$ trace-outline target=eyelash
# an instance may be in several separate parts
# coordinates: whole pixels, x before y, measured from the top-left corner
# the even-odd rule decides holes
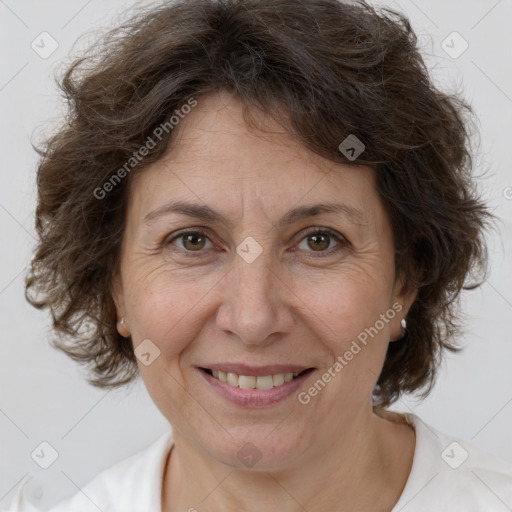
[[[314,227],[307,230],[299,241],[299,243],[306,239],[308,237],[315,235],[327,235],[339,244],[333,248],[322,251],[306,251],[309,252],[316,253],[315,257],[324,257],[332,255],[332,254],[350,246],[350,243],[345,238],[333,231],[327,228],[322,228]],[[164,244],[165,246],[170,245],[176,240],[190,234],[197,234],[205,236],[212,244],[208,232],[201,228],[197,228],[195,229],[189,229],[179,232],[170,238],[167,238]],[[204,250],[194,251],[190,251],[186,249],[178,248],[186,257],[197,257],[202,256],[205,251]]]

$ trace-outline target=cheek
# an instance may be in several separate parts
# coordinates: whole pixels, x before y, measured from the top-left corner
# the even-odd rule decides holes
[[[362,273],[352,276],[345,273],[336,279],[328,279],[325,283],[317,282],[315,286],[306,286],[299,292],[301,297],[307,297],[306,303],[309,310],[307,314],[311,321],[315,335],[329,355],[329,360],[322,372],[330,372],[336,376],[328,386],[327,394],[348,408],[355,407],[367,399],[372,392],[384,361],[389,339],[390,320],[395,313],[389,306],[390,286],[385,278]],[[387,321],[380,320],[388,311]],[[323,404],[331,402],[327,399]]]
[[[129,310],[128,314],[131,321],[131,335],[135,349],[148,338],[159,350],[158,356],[147,366],[139,360],[137,362],[140,374],[153,401],[165,417],[171,417],[186,424],[198,413],[197,404],[185,390],[187,384],[186,377],[182,371],[184,356],[198,337],[205,321],[212,312],[209,308],[208,293],[219,279],[204,278],[200,279],[182,278],[175,272],[170,272],[162,267],[145,272],[135,272],[130,275],[131,286],[127,288]]]
[[[310,280],[304,279],[296,281],[296,290],[309,311],[308,315],[315,324],[320,338],[330,345],[332,349],[343,350],[361,333],[374,324],[390,307],[390,301],[392,286],[390,281],[383,276],[364,272],[353,272],[343,271],[319,280]],[[387,322],[380,330],[385,335],[389,327]]]
[[[132,325],[132,337],[135,347],[143,340],[148,338],[156,344],[164,356],[175,355],[183,350],[201,327],[201,316],[205,314],[202,309],[207,301],[207,292],[216,284],[212,278],[194,279],[170,272],[163,267],[154,269],[147,273],[139,272],[131,274],[132,287],[128,287],[128,312]]]

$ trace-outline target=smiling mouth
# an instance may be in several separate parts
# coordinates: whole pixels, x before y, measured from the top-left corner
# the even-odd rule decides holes
[[[313,370],[313,368],[309,368],[300,372],[290,373],[280,373],[271,375],[261,376],[240,375],[232,372],[228,372],[220,370],[213,370],[205,368],[200,369],[215,379],[216,379],[227,384],[232,387],[244,389],[254,389],[265,390],[280,386],[295,379],[300,378]]]

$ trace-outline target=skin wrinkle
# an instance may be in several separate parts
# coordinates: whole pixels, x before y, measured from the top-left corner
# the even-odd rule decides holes
[[[372,392],[383,364],[388,342],[400,335],[399,319],[405,316],[414,296],[400,296],[394,273],[394,253],[390,223],[377,191],[373,169],[332,163],[308,152],[283,134],[272,141],[258,136],[244,125],[241,106],[235,98],[218,94],[198,99],[203,108],[190,113],[182,128],[184,135],[165,159],[147,168],[134,182],[128,202],[127,224],[121,252],[121,272],[114,293],[118,316],[124,316],[135,347],[149,337],[162,353],[150,366],[139,365],[139,370],[153,401],[172,425],[175,445],[167,462],[163,485],[163,512],[199,507],[201,511],[259,510],[263,505],[270,511],[370,510],[389,511],[399,498],[411,467],[414,448],[414,432],[407,426],[380,418],[372,411]],[[224,361],[257,363],[288,362],[316,368],[304,389],[318,379],[364,328],[372,324],[397,301],[405,308],[307,405],[300,404],[295,395],[268,409],[246,409],[227,402],[208,387],[197,368]],[[235,225],[232,232],[220,223],[204,223],[182,216],[163,216],[148,225],[142,221],[148,212],[171,200],[199,201],[221,212]],[[345,216],[325,213],[279,228],[277,220],[294,206],[321,202],[341,202],[365,210],[366,227]],[[161,244],[172,233],[201,227],[222,245],[218,250],[196,258],[181,256],[177,246]],[[328,228],[348,238],[350,246],[325,257],[310,255],[302,232],[312,226]],[[252,236],[263,247],[263,253],[249,265],[234,250],[246,236]],[[249,441],[262,452],[262,458],[251,472],[238,461],[237,451]],[[327,179],[317,180],[323,166],[332,170]],[[226,193],[219,183],[231,185]],[[185,155],[195,155],[189,163]]]
[[[254,132],[264,127],[263,140],[285,144],[292,149],[286,156],[281,152],[283,166],[300,153],[304,159],[295,171],[293,188],[305,194],[294,198],[296,203],[320,185],[335,161],[347,164],[348,156],[340,153],[340,144],[350,133],[366,146],[355,162],[377,167],[377,190],[386,203],[395,236],[395,265],[405,286],[418,290],[418,298],[408,313],[408,329],[402,344],[391,345],[373,394],[375,408],[387,408],[404,394],[418,392],[423,399],[431,392],[444,354],[459,351],[465,323],[457,308],[462,290],[482,285],[488,269],[485,230],[493,227],[493,216],[474,185],[471,135],[478,128],[472,107],[458,92],[441,92],[431,80],[409,18],[395,9],[376,9],[363,2],[348,4],[332,0],[290,2],[286,0],[218,2],[180,0],[175,3],[135,11],[134,16],[102,35],[69,65],[57,83],[66,100],[66,123],[38,143],[36,231],[39,239],[25,282],[25,296],[32,306],[52,312],[52,345],[87,368],[87,382],[100,389],[117,388],[138,379],[137,360],[129,343],[118,333],[112,298],[113,276],[117,273],[128,197],[134,178],[172,149],[190,108],[200,108],[194,96],[226,88],[244,102],[243,116]],[[215,168],[222,167],[225,151],[216,153],[216,142],[206,136],[220,115],[216,113],[184,132],[190,143],[203,132],[203,145],[183,155],[183,160],[207,161]],[[251,161],[229,161],[231,173],[245,176],[231,182],[237,191],[262,161],[258,156]],[[261,222],[275,230],[273,214],[263,208]],[[227,135],[236,124],[215,127]],[[315,182],[310,177],[315,166],[322,169]],[[190,198],[201,199],[181,180]],[[151,141],[151,149],[144,158],[140,150]],[[304,148],[329,160],[313,158]],[[207,170],[199,168],[193,174],[198,178]],[[311,31],[311,21],[323,31]],[[300,143],[283,135],[290,132]]]
[[[155,404],[172,425],[176,444],[163,473],[162,512],[191,510],[210,511],[389,511],[397,500],[409,473],[415,433],[383,410],[407,392],[431,391],[445,351],[455,352],[464,321],[457,308],[461,287],[482,284],[487,262],[484,232],[492,216],[472,185],[472,109],[459,93],[440,92],[432,81],[409,20],[397,10],[375,9],[364,2],[260,0],[227,1],[180,0],[139,12],[98,39],[68,67],[58,84],[66,100],[66,122],[38,146],[36,225],[38,244],[25,284],[27,301],[53,315],[54,346],[87,368],[89,384],[106,389],[125,385],[141,375]],[[293,363],[316,368],[300,390],[305,390],[346,352],[352,340],[398,302],[404,307],[307,406],[292,397],[268,409],[241,409],[215,394],[198,368],[231,361],[252,364]],[[209,206],[226,216],[226,225],[170,215],[148,229],[141,225],[145,214],[172,199]],[[282,227],[278,218],[296,206],[340,200],[364,211],[369,230],[337,214],[321,214]],[[348,246],[323,258],[306,245],[305,228],[326,227],[348,239]],[[196,258],[183,256],[171,235],[200,226],[215,247]],[[150,338],[160,349],[161,357],[145,368],[132,349]],[[235,251],[247,235],[255,238],[264,252],[249,265]],[[245,442],[256,444],[263,457],[251,471],[236,456]],[[364,149],[353,162],[342,148],[349,135],[358,139]],[[401,334],[399,318],[407,316],[407,331],[400,343],[388,343]]]

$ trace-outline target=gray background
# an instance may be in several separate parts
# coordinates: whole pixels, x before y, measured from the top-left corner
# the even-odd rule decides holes
[[[91,387],[85,383],[83,370],[48,345],[50,321],[47,314],[32,309],[23,298],[23,277],[34,244],[35,172],[36,156],[30,145],[30,138],[53,127],[63,109],[52,78],[81,34],[112,25],[132,3],[115,0],[70,0],[65,2],[33,0],[0,0],[0,102],[1,112],[0,225],[1,229],[0,316],[2,337],[0,365],[0,508],[9,502],[17,482],[28,473],[35,476],[27,492],[36,505],[44,508],[75,492],[101,470],[150,443],[169,428],[140,382],[125,390],[106,392]],[[509,324],[512,312],[512,177],[509,139],[512,127],[511,0],[413,2],[411,0],[381,3],[404,11],[411,19],[435,79],[441,88],[461,90],[474,107],[480,120],[482,138],[479,156],[476,161],[477,173],[489,172],[479,178],[479,184],[499,221],[499,231],[490,236],[491,273],[488,282],[480,289],[464,294],[463,306],[467,316],[466,351],[447,358],[433,394],[422,403],[409,399],[399,401],[396,410],[412,411],[437,428],[471,442],[485,450],[512,461],[512,343]],[[58,451],[58,460],[46,471],[37,466],[29,455],[44,440]],[[58,42],[57,50],[44,59],[31,48],[32,41],[39,41],[44,30]],[[456,52],[462,46],[450,34],[457,30],[470,46],[455,59],[440,47],[445,38]]]

